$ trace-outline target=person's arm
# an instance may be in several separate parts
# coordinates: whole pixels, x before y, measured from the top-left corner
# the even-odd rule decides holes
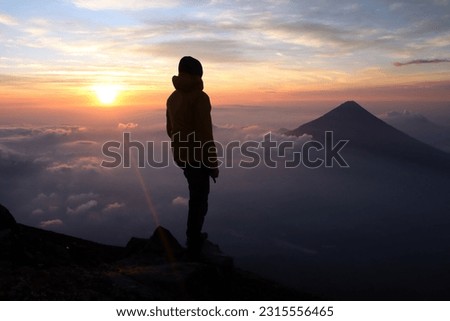
[[[197,113],[195,118],[196,126],[196,134],[198,135],[198,139],[203,143],[214,140],[213,138],[212,127],[211,110],[211,106],[209,98],[206,94],[203,94],[197,102],[197,106],[196,111]]]
[[[167,105],[166,114],[166,131],[169,137],[172,138],[172,125],[169,113],[169,109]]]
[[[213,136],[213,131],[211,115],[211,104],[209,98],[207,94],[203,94],[199,99],[197,103],[196,113],[196,138],[202,143],[204,155],[203,158],[205,165],[212,169],[217,169],[218,166],[216,149]],[[218,175],[218,170],[217,173],[215,177],[219,176]]]

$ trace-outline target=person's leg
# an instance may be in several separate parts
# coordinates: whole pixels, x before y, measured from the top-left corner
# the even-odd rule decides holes
[[[208,198],[210,187],[209,174],[206,168],[187,168],[183,171],[188,181],[190,198],[189,201],[189,208],[186,234],[188,241],[188,248],[193,247],[199,250],[203,242],[203,238],[201,233],[205,217],[208,210]]]

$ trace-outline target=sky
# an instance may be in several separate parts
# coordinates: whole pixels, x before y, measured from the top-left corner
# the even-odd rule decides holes
[[[337,1],[328,0],[306,1],[221,1],[73,0],[34,0],[2,1],[0,7],[0,107],[50,107],[131,106],[164,107],[166,97],[172,90],[171,77],[176,74],[178,61],[184,55],[194,56],[203,63],[205,88],[215,105],[294,105],[301,101],[329,100],[390,101],[450,101],[450,0],[370,1]],[[101,100],[101,90],[111,97]]]

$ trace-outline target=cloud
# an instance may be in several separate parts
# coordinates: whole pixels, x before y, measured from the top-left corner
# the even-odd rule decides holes
[[[39,171],[39,167],[31,156],[26,154],[22,152],[17,151],[7,146],[0,144],[0,176],[5,180],[11,178],[25,177],[31,173],[37,171]]]
[[[127,129],[134,129],[138,127],[138,124],[136,123],[131,122],[127,123],[120,123],[118,124],[118,128],[122,130]]]
[[[94,198],[97,198],[98,196],[98,195],[91,192],[89,193],[83,193],[70,195],[67,199],[67,202],[70,204],[76,203],[85,202]]]
[[[3,127],[3,125],[0,129],[0,138],[7,137],[7,138],[18,137],[27,137],[32,135],[33,134],[33,130],[29,128],[7,126]]]
[[[302,19],[290,21],[284,21],[280,19],[274,20],[268,20],[262,28],[262,34],[269,38],[273,43],[277,43],[280,46],[279,51],[294,46],[301,46],[304,50],[308,49],[312,53],[319,53],[324,54],[329,57],[335,57],[340,56],[344,53],[353,53],[371,48],[378,50],[388,49],[392,39],[386,36],[389,32],[378,27],[361,26],[355,27],[349,27],[349,25],[343,25],[333,19],[322,21],[317,21]],[[291,57],[295,52],[286,51]],[[305,57],[309,62],[312,57]]]
[[[43,129],[42,134],[45,135],[65,136],[69,135],[73,132],[73,128],[46,128],[48,129]]]
[[[33,210],[31,214],[34,215],[39,216],[45,213],[44,212],[43,210],[39,208],[40,209],[37,209]]]
[[[107,205],[106,206],[102,211],[102,212],[106,213],[111,212],[124,208],[126,206],[125,203],[114,202]]]
[[[15,18],[12,17],[8,15],[0,13],[0,24],[6,25],[9,26],[13,26],[18,25],[18,23]]]
[[[32,201],[36,203],[40,204],[44,203],[45,204],[49,202],[52,202],[58,199],[58,195],[56,193],[52,192],[47,195],[46,193],[39,193]]]
[[[413,60],[405,62],[394,62],[393,65],[397,67],[400,67],[408,65],[421,64],[430,64],[445,63],[449,63],[450,61],[450,59],[415,59],[417,60]]]
[[[6,146],[2,145],[0,145],[0,161],[7,161],[16,162],[22,160],[22,161],[26,159],[26,157],[24,154],[17,152],[14,150]]]
[[[396,119],[415,120],[416,121],[427,121],[427,119],[421,114],[413,112],[407,110],[401,111],[403,112],[393,111],[389,112],[384,115],[382,115],[382,118],[387,119],[385,120]]]
[[[221,63],[242,62],[248,62],[257,60],[258,52],[261,48],[247,43],[244,48],[242,41],[233,39],[228,39],[212,37],[203,37],[199,40],[195,30],[190,37],[192,38],[186,37],[188,39],[178,39],[174,41],[166,41],[150,45],[139,46],[135,50],[138,52],[144,52],[153,55],[174,57],[178,58],[186,53],[188,47],[191,56],[201,57],[202,60]],[[215,29],[215,26],[210,27]],[[255,55],[250,54],[255,52]]]
[[[39,225],[40,227],[45,229],[46,228],[58,226],[60,226],[64,225],[63,221],[59,219],[51,219],[53,220],[41,221]]]
[[[53,192],[49,193],[40,193],[36,196],[26,202],[30,205],[31,216],[39,216],[44,215],[50,213],[58,213],[59,208],[64,208],[62,199],[57,193]],[[38,178],[32,176],[34,180]],[[35,191],[30,191],[33,192]]]
[[[67,214],[74,215],[80,214],[86,212],[91,209],[97,206],[98,204],[99,203],[95,200],[91,200],[81,205],[80,205],[74,209],[73,209],[69,207],[67,209]]]
[[[154,8],[172,7],[178,5],[179,1],[170,0],[160,1],[138,0],[130,0],[126,1],[118,0],[73,0],[72,2],[75,6],[86,9],[93,10],[140,10]]]
[[[93,147],[98,145],[98,142],[85,140],[81,140],[79,141],[73,141],[63,144],[63,146],[64,146],[71,149],[82,148],[80,147],[88,148]]]
[[[90,157],[81,157],[73,159],[68,162],[55,162],[47,166],[46,170],[50,172],[67,172],[76,170],[77,171],[99,171],[101,162],[102,162],[101,158],[92,156]]]
[[[76,126],[44,126],[28,127],[0,126],[0,143],[10,144],[11,148],[16,148],[20,144],[22,148],[26,146],[32,148],[41,145],[48,145],[46,146],[62,143],[74,138],[68,136],[81,135],[87,130],[85,128]]]
[[[189,200],[187,198],[180,196],[178,196],[172,200],[172,205],[179,206],[188,206]]]

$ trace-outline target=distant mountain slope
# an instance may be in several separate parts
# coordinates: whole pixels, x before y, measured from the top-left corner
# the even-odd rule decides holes
[[[334,135],[334,140],[350,140],[346,147],[354,150],[368,152],[377,156],[386,157],[392,157],[417,163],[439,167],[450,168],[450,155],[444,152],[415,139],[389,125],[366,110],[357,103],[353,101],[347,101],[324,115],[293,130],[286,132],[286,135],[300,136],[306,134],[312,135],[314,140],[323,141],[325,136],[325,131],[332,131]]]
[[[450,152],[450,128],[437,124],[420,114],[405,110],[402,112],[390,112],[381,116],[383,120],[392,126],[417,139],[446,152]]]

